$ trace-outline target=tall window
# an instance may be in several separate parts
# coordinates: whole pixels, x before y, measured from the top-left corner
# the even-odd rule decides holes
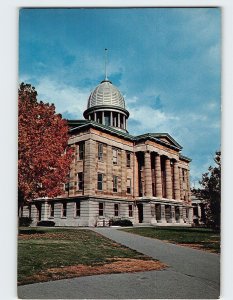
[[[66,217],[67,215],[67,204],[68,203],[64,202],[62,204],[62,217]]]
[[[49,209],[50,207],[50,217],[53,218],[54,216],[54,203],[51,203]]]
[[[113,164],[115,164],[116,166],[117,162],[117,156],[118,152],[116,148],[115,150],[113,147]]]
[[[103,189],[103,174],[102,173],[98,173],[97,178],[97,189],[102,191]]]
[[[76,217],[80,217],[80,202],[78,201],[76,202],[75,203],[75,215]]]
[[[104,144],[100,143],[98,145],[98,160],[101,160],[99,161],[103,160],[103,145]]]
[[[113,192],[117,192],[118,188],[118,177],[114,175],[113,178]]]
[[[133,205],[129,205],[129,217],[133,217]]]
[[[119,214],[119,204],[114,204],[114,216],[118,216]]]
[[[66,192],[69,191],[69,182],[68,182],[64,184],[64,189]]]
[[[99,216],[103,216],[104,214],[104,203],[100,202],[99,205]]]
[[[127,152],[127,159],[126,164],[127,162],[127,167],[130,167],[131,163],[131,156],[129,152]]]
[[[184,183],[185,181],[185,171],[186,170],[182,169],[182,177]]]
[[[130,194],[131,194],[131,179],[129,178],[127,178],[127,193]]]
[[[108,112],[105,112],[105,118],[104,116],[105,121],[105,125],[108,126],[110,126],[110,116]]]
[[[78,190],[83,190],[83,172],[79,172],[78,175]]]
[[[85,145],[83,142],[79,144],[78,157],[79,160],[83,160],[84,159],[84,155]]]

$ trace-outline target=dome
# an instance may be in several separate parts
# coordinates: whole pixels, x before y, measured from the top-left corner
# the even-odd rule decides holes
[[[97,106],[105,105],[110,106],[116,106],[125,109],[125,102],[123,97],[118,89],[108,80],[103,80],[92,92],[89,97],[88,102],[87,109]]]

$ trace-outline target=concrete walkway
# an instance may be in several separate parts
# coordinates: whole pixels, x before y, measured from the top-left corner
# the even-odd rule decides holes
[[[19,298],[34,299],[128,299],[217,299],[219,296],[219,276],[220,270],[219,255],[209,253],[202,251],[175,245],[158,240],[139,236],[120,231],[112,228],[95,228],[94,231],[103,235],[115,241],[161,261],[169,265],[169,268],[164,271],[155,271],[134,273],[90,276],[64,280],[21,286],[18,289]]]

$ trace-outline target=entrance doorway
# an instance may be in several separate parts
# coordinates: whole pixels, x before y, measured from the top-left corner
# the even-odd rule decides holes
[[[138,208],[138,213],[139,223],[143,223],[143,204],[137,204]]]

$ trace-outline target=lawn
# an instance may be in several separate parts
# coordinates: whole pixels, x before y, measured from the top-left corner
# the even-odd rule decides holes
[[[192,228],[170,227],[140,227],[136,228],[123,229],[124,231],[152,238],[169,241],[169,242],[174,243],[180,244],[186,246],[217,253],[221,252],[220,251],[220,233],[206,228]]]
[[[23,284],[81,276],[87,275],[109,273],[134,272],[134,271],[162,269],[165,267],[162,263],[126,247],[118,244],[94,232],[89,230],[42,228],[22,228],[19,230],[18,245],[18,283]]]

